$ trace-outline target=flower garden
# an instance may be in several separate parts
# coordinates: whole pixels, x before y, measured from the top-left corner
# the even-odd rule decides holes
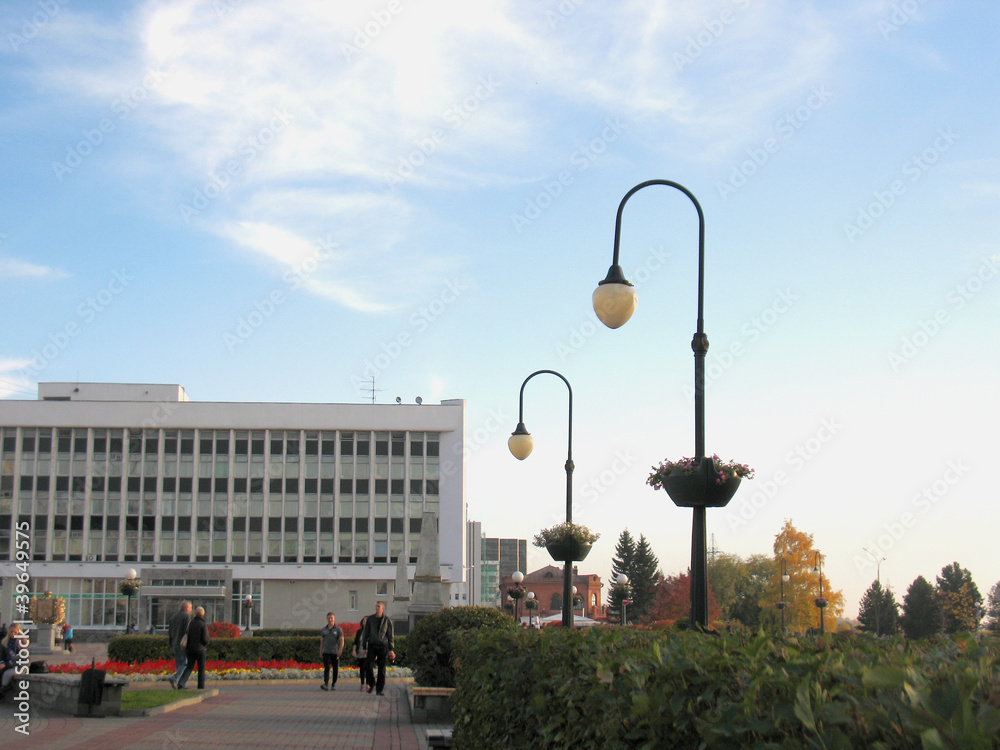
[[[322,664],[308,663],[286,660],[228,661],[208,660],[206,667],[206,680],[272,680],[276,679],[297,680],[322,679],[323,669]],[[96,664],[96,668],[114,676],[124,678],[131,682],[149,682],[164,681],[176,672],[173,659],[156,659],[133,663],[110,660]],[[89,668],[90,664],[49,664],[50,673],[67,674],[78,674]],[[403,678],[412,676],[409,668],[391,667],[386,674],[391,678]],[[359,671],[357,667],[340,667],[340,679],[359,679]]]

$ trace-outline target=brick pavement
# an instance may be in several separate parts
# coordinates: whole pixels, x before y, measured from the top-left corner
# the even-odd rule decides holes
[[[319,681],[209,682],[208,687],[219,688],[219,695],[195,705],[150,717],[81,718],[39,710],[33,711],[29,737],[14,731],[13,708],[9,699],[0,706],[0,746],[48,749],[74,748],[102,750],[184,750],[200,748],[333,748],[351,750],[426,750],[426,728],[442,726],[411,723],[404,680],[388,681],[384,697],[359,692],[359,681],[344,677],[335,691],[320,691]],[[90,655],[102,660],[96,649],[86,648],[73,655],[55,656],[49,661],[90,661]]]

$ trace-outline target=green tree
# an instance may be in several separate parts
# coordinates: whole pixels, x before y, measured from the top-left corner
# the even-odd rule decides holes
[[[983,615],[983,598],[972,578],[970,571],[960,566],[957,561],[943,568],[936,580],[936,587],[945,633],[970,632],[977,630]]]
[[[640,535],[636,548],[631,573],[627,573],[630,580],[630,604],[627,610],[627,615],[630,620],[637,620],[647,614],[652,603],[656,586],[660,578],[658,571],[659,563],[658,559],[653,553],[644,535]]]
[[[942,628],[940,611],[935,589],[922,575],[911,583],[903,600],[902,607],[903,611],[900,622],[906,638],[918,639],[932,636],[940,632]]]
[[[608,598],[608,607],[613,619],[621,623],[622,600],[628,597],[628,588],[617,585],[616,580],[619,574],[624,574],[631,579],[630,572],[633,568],[636,550],[635,542],[629,531],[625,529],[620,534],[612,561],[611,585]]]
[[[1000,582],[996,582],[988,594],[988,607],[987,611],[988,619],[987,627],[995,633],[1000,632]]]
[[[767,622],[769,626],[773,619],[768,613],[773,603],[768,601],[768,589],[776,569],[774,559],[766,555],[756,554],[744,559],[734,554],[719,554],[710,559],[708,565],[709,582],[723,619],[736,620],[753,629],[759,628]]]
[[[899,625],[899,607],[891,590],[881,586],[880,582],[876,579],[861,598],[858,618],[860,622],[860,630],[878,635],[893,635],[897,632]]]

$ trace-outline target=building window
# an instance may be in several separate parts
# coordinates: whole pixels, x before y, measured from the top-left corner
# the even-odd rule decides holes
[[[349,591],[349,611],[358,611],[358,591]]]

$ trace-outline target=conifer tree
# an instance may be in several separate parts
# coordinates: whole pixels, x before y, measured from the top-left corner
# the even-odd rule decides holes
[[[899,625],[899,606],[890,590],[882,587],[880,581],[875,580],[861,599],[858,618],[861,623],[860,627],[863,631],[878,635],[893,635],[897,632]]]
[[[972,578],[970,571],[960,566],[957,561],[943,568],[936,580],[937,595],[942,617],[943,628],[946,633],[971,632],[977,629],[983,616],[983,598]]]
[[[900,623],[906,637],[912,639],[918,639],[932,636],[940,632],[942,628],[940,611],[938,606],[938,602],[934,588],[922,575],[911,583],[903,600],[902,608],[903,612]]]
[[[613,618],[621,624],[622,600],[627,597],[628,589],[617,585],[616,580],[618,575],[623,573],[630,578],[636,551],[636,544],[629,531],[625,529],[620,534],[612,562],[611,586],[609,590],[608,607]],[[630,614],[627,609],[625,613]]]

